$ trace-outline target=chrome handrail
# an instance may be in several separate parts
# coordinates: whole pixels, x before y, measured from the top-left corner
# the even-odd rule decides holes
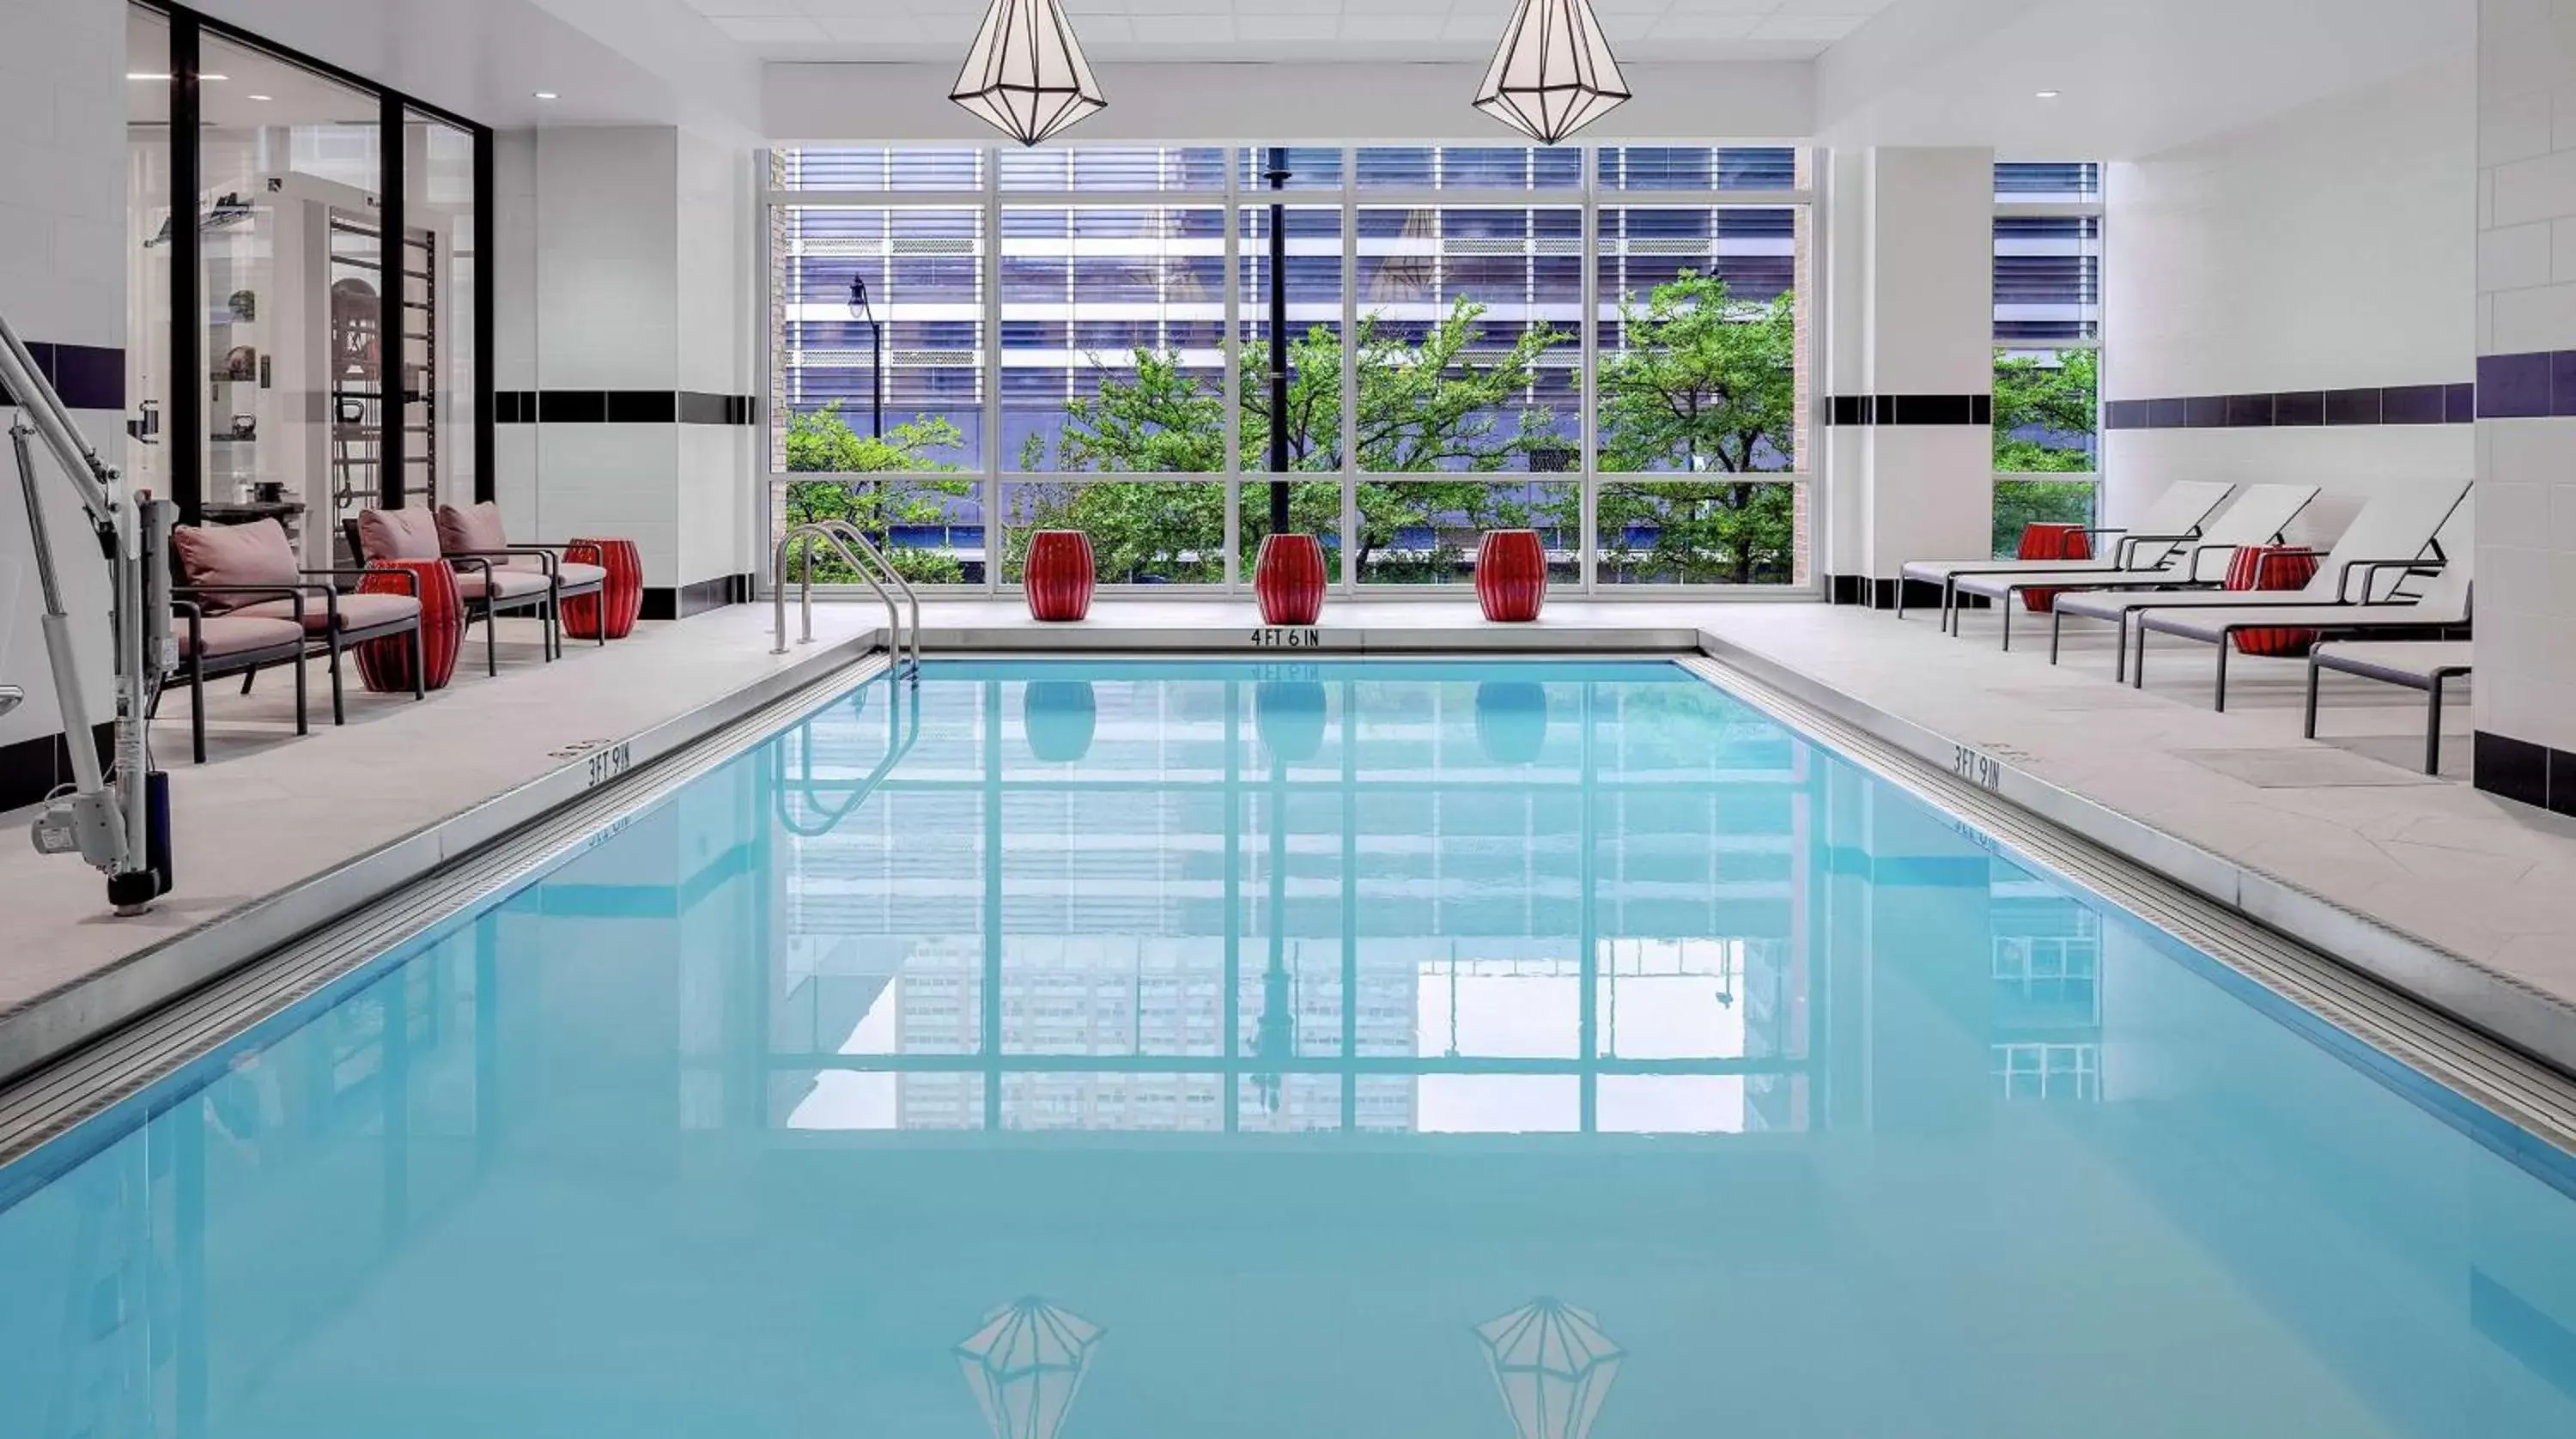
[[[917,674],[922,656],[923,630],[920,599],[914,588],[891,562],[890,557],[880,550],[854,522],[839,517],[828,517],[810,523],[828,527],[835,533],[858,547],[860,553],[875,563],[883,575],[904,598],[910,613],[912,641],[912,669]]]
[[[906,671],[904,616],[893,595],[878,577],[879,570],[892,576],[893,570],[864,536],[830,521],[794,526],[781,537],[776,548],[773,571],[774,655],[789,654],[786,638],[786,595],[790,549],[800,538],[806,542],[804,571],[800,580],[801,643],[812,643],[812,548],[815,540],[826,542],[866,582],[886,607],[889,616],[888,647],[898,678]],[[918,631],[918,600],[914,599],[914,631],[910,647],[912,676],[917,682],[920,651]],[[875,560],[876,569],[860,559],[860,552]],[[859,551],[854,553],[849,542],[855,540]]]

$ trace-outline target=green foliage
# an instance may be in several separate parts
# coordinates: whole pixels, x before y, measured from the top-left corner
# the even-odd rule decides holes
[[[878,542],[900,574],[915,583],[955,583],[964,579],[962,567],[953,556],[887,543],[895,526],[937,523],[947,515],[944,500],[974,494],[973,479],[905,479],[798,483],[787,486],[785,522],[790,527],[825,519],[847,520]],[[845,475],[913,475],[957,472],[958,466],[929,459],[922,451],[960,446],[963,436],[949,420],[926,416],[898,425],[884,439],[856,434],[834,401],[815,411],[791,415],[786,434],[787,469],[794,472]],[[810,564],[816,583],[859,583],[859,575],[825,546],[799,546],[799,564]]]
[[[1794,298],[1785,292],[1764,306],[1735,302],[1723,279],[1687,271],[1653,290],[1642,305],[1631,295],[1620,303],[1625,345],[1600,359],[1600,467],[1606,473],[1675,473],[1686,478],[1604,482],[1596,509],[1605,578],[1613,582],[1777,584],[1794,574],[1795,486],[1751,479],[1752,473],[1794,462],[1796,415]],[[1641,548],[1632,533],[1642,526],[1653,538]]]
[[[2077,473],[2092,469],[2094,459],[2082,442],[2096,434],[2099,355],[2095,350],[2059,351],[2051,364],[2027,356],[1997,358],[1994,379],[1995,469],[2003,473]]]
[[[1028,484],[1014,492],[1023,519],[1008,530],[1004,576],[1015,582],[1024,574],[1030,536],[1038,529],[1077,529],[1091,538],[1097,575],[1103,583],[1221,583],[1224,577],[1225,491],[1220,482],[1103,481],[1086,483]]]

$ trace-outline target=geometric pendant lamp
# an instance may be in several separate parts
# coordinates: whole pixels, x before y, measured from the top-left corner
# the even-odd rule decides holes
[[[1631,97],[1589,0],[1519,0],[1474,106],[1544,144],[1554,146]]]
[[[1059,0],[992,0],[950,98],[1026,146],[1035,145],[1105,107],[1105,101]]]
[[[1551,1298],[1542,1298],[1478,1327],[1476,1331],[1518,1439],[1588,1439],[1624,1359],[1625,1353],[1602,1332],[1594,1315]]]

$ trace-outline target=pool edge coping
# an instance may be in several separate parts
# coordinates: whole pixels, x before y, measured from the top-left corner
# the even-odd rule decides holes
[[[0,1091],[167,1005],[230,975],[299,938],[374,903],[598,789],[644,770],[838,669],[865,659],[881,646],[882,627],[814,646],[809,653],[646,728],[567,757],[563,763],[402,835],[128,954],[0,1013]],[[627,762],[612,774],[594,774],[592,756],[623,747]]]
[[[2405,996],[2576,1078],[2576,1008],[2515,978],[2190,841],[2040,775],[2009,757],[1957,740],[1738,642],[1702,630],[1700,654],[1736,669],[1925,763],[1954,775],[2024,810]]]

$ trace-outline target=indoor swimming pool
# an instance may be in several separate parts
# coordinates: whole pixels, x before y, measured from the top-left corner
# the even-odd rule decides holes
[[[872,681],[48,1147],[0,1171],[0,1435],[12,1439],[905,1436],[909,1439],[1510,1439],[2519,1436],[2576,1433],[2576,1163],[1670,662],[931,662],[917,688]]]

